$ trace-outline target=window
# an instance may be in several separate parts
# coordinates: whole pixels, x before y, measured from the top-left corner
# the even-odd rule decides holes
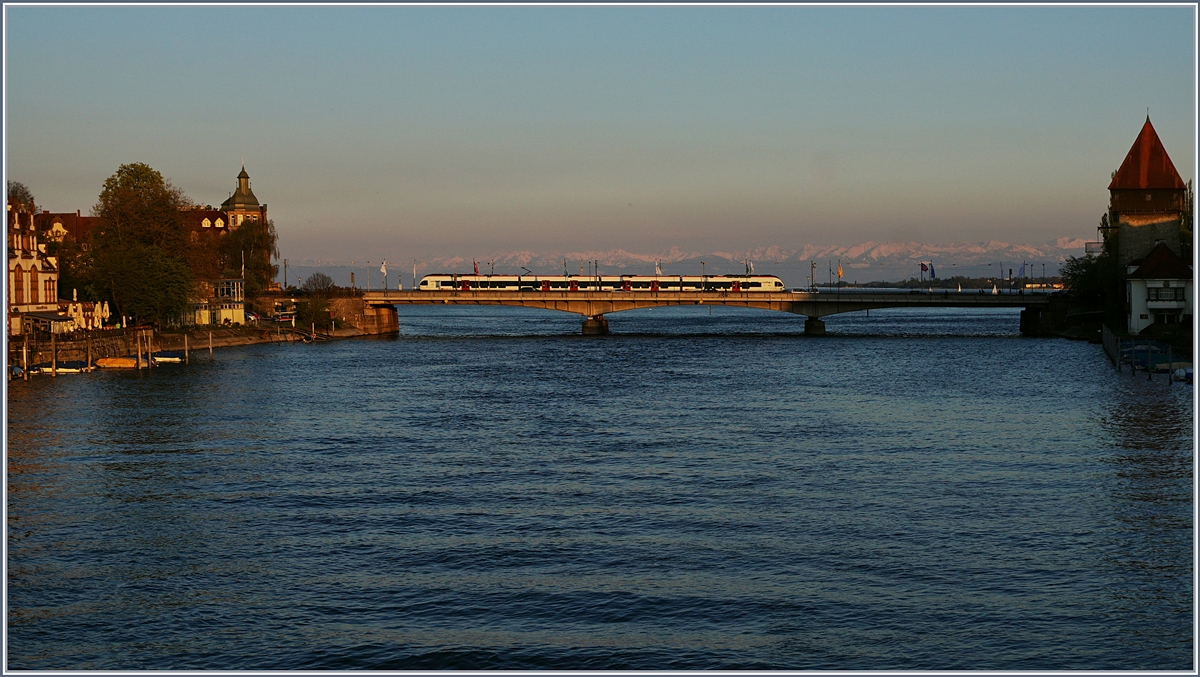
[[[224,224],[223,220],[218,218],[215,222],[215,227],[219,228],[223,228]]]
[[[30,283],[29,287],[30,295],[30,303],[34,304],[38,303],[38,297],[37,293],[38,285],[38,271],[35,267],[30,270]]]
[[[43,297],[47,303],[54,301],[57,296],[55,287],[56,287],[55,280],[51,279],[46,279],[44,283]]]
[[[213,225],[212,224],[209,219],[205,218],[202,222],[202,227],[207,228],[211,227]]]
[[[24,272],[18,263],[14,272],[13,303],[19,305],[24,303]]]
[[[1152,287],[1148,289],[1148,300],[1153,301],[1184,301],[1184,289],[1180,287],[1168,288],[1158,288]]]

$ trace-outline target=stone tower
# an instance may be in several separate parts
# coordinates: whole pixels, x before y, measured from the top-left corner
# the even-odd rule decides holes
[[[1110,184],[1110,223],[1117,228],[1119,243],[1117,258],[1122,270],[1132,261],[1146,256],[1160,240],[1177,255],[1181,255],[1181,227],[1187,187],[1176,170],[1147,115],[1146,122]]]

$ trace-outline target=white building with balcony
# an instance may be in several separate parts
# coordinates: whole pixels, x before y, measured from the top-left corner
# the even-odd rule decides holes
[[[1165,243],[1159,242],[1143,259],[1132,261],[1127,267],[1127,306],[1129,310],[1127,326],[1130,334],[1139,334],[1153,324],[1169,324],[1191,323],[1194,313],[1193,270],[1189,263],[1174,253]]]

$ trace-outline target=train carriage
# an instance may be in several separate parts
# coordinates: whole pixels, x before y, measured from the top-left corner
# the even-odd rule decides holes
[[[764,275],[679,276],[655,275],[588,276],[488,275],[459,274],[430,274],[422,278],[417,289],[423,291],[517,291],[564,292],[568,291],[657,292],[713,292],[752,293],[783,292],[785,288],[780,277]]]

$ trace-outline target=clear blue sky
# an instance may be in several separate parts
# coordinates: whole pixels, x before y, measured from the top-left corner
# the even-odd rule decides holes
[[[286,256],[325,260],[615,248],[645,253],[673,246],[703,251],[883,241],[997,240],[1039,243],[1066,236],[1090,238],[1107,202],[1106,185],[1136,136],[1149,106],[1152,121],[1185,181],[1193,177],[1195,144],[1195,17],[1190,7],[68,7],[8,5],[6,12],[6,176],[27,183],[45,209],[88,212],[105,178],[124,162],[148,162],[200,203],[219,204],[232,191],[242,155],[259,199],[268,204]]]

